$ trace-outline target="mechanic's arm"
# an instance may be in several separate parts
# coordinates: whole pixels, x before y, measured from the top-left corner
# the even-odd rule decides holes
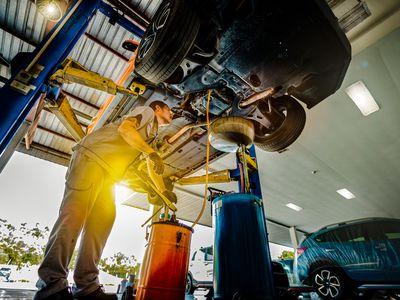
[[[163,179],[161,176],[162,172],[158,172],[159,174],[155,173],[155,168],[154,157],[152,160],[150,155],[155,155],[153,156],[158,157],[161,162],[157,162],[163,164],[161,158],[156,154],[154,149],[150,147],[137,131],[136,129],[138,125],[138,123],[136,119],[133,118],[124,120],[119,126],[118,131],[125,141],[135,149],[149,155],[146,160],[147,164],[148,171],[150,178],[156,186],[161,192],[164,192],[166,189]]]
[[[154,152],[155,152],[153,148],[150,147],[137,131],[136,129],[138,125],[138,121],[136,119],[132,118],[131,119],[127,119],[122,122],[119,127],[118,130],[119,133],[127,143],[135,149],[148,155]]]

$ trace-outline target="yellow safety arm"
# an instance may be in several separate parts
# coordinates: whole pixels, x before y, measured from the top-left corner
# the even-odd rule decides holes
[[[145,89],[144,85],[137,84],[134,86],[132,86],[128,89],[116,84],[113,80],[109,79],[87,69],[77,62],[72,59],[68,58],[62,63],[60,70],[59,68],[50,78],[50,82],[56,82],[60,84],[67,83],[76,83],[80,84],[115,95],[115,94],[119,93],[133,95],[138,95],[144,93]]]

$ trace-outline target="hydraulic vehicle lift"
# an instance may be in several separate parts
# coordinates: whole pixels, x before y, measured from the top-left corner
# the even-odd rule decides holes
[[[28,114],[45,92],[51,95],[60,95],[48,84],[50,78],[60,67],[79,39],[85,32],[94,14],[99,11],[110,18],[110,22],[117,23],[140,38],[144,35],[144,30],[128,20],[117,12],[109,5],[99,0],[84,1],[82,0],[75,0],[69,9],[62,18],[32,53],[26,56],[22,63],[17,69],[13,71],[14,75],[9,79],[1,89],[0,132],[0,172],[13,152],[18,142],[13,141],[14,137],[19,137],[24,136],[19,131],[26,130],[26,126],[22,126]],[[80,126],[67,126],[75,140],[82,138],[82,132]],[[53,98],[53,104],[56,108],[52,107],[49,109],[65,108],[65,99]],[[74,124],[72,115],[67,112],[68,118]],[[67,107],[65,111],[69,111]]]

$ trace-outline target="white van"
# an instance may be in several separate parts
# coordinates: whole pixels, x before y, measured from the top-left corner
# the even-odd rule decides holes
[[[189,270],[187,278],[186,291],[187,294],[193,294],[194,290],[198,288],[212,288],[213,284],[213,245],[208,247],[203,247],[194,250],[191,256],[189,263]]]

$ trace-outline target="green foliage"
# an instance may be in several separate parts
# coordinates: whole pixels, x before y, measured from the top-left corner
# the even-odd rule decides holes
[[[40,263],[43,257],[44,244],[49,232],[49,228],[47,227],[41,228],[38,222],[34,227],[28,227],[26,223],[21,223],[18,228],[11,224],[6,220],[0,218],[0,264],[8,264],[15,265],[19,268],[28,265],[36,265]]]
[[[290,251],[284,250],[278,258],[281,259],[294,259],[294,251]]]
[[[140,267],[140,263],[138,263],[136,259],[133,255],[129,257],[120,252],[116,253],[110,258],[101,259],[99,265],[100,270],[112,275],[116,276],[120,278],[126,278],[130,274],[134,274],[137,276],[139,273]]]
[[[6,220],[0,218],[0,264],[4,264],[15,265],[19,268],[26,266],[40,264],[43,258],[44,251],[49,232],[49,227],[42,228],[37,222],[34,227],[30,227],[25,223],[21,223],[18,228],[10,223]],[[123,278],[130,274],[138,275],[140,266],[136,259],[133,255],[129,257],[120,252],[109,258],[101,259],[99,266],[100,269],[112,275]],[[72,257],[68,268],[72,270],[75,268],[77,256],[77,250],[75,250]]]

